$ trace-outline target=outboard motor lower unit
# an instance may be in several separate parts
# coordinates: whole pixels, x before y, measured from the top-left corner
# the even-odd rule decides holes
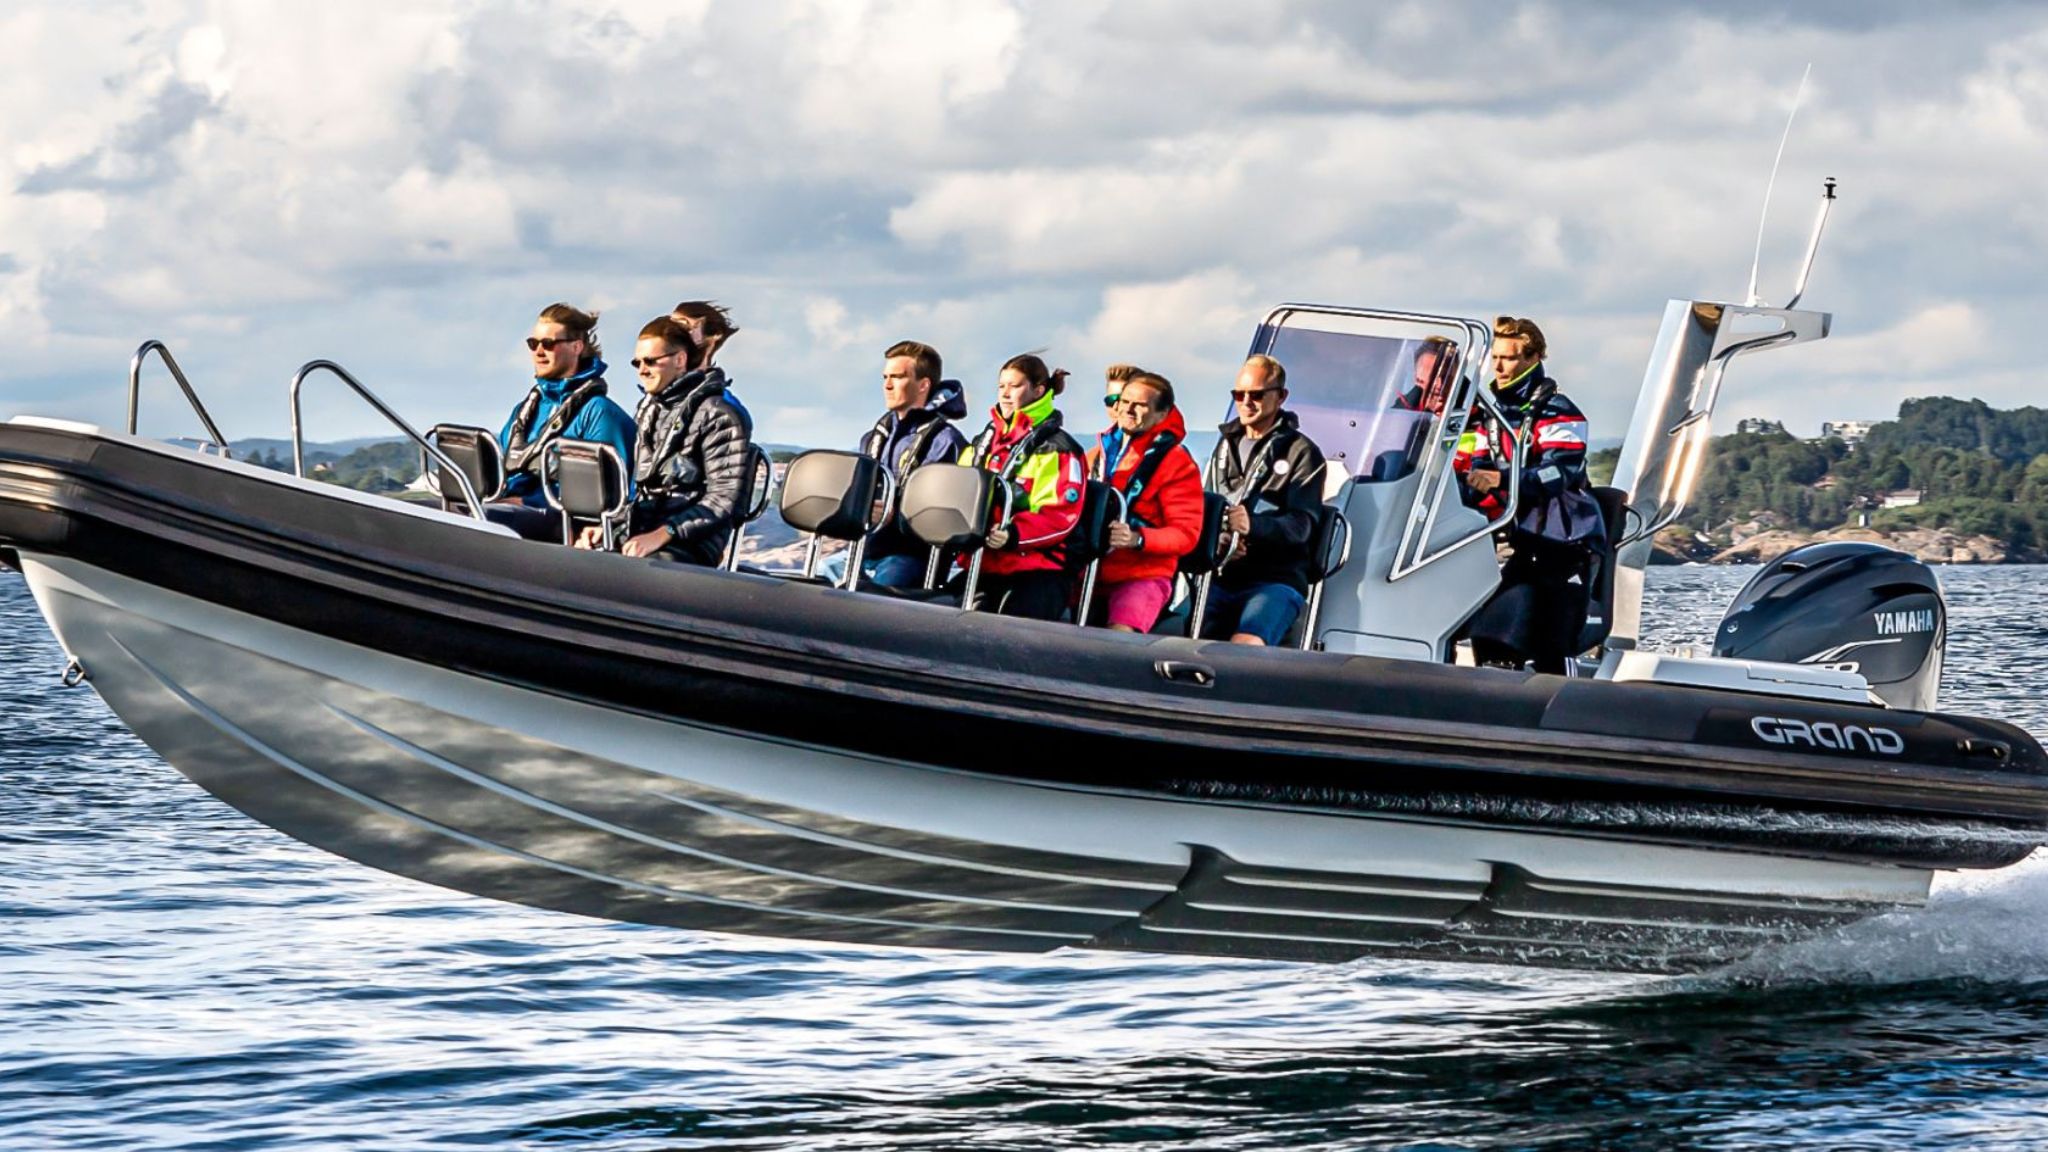
[[[1927,565],[1903,553],[1867,542],[1841,541],[1801,546],[1766,565],[1738,594],[1717,630],[1714,656],[1824,666],[1861,674],[1878,697],[1892,707],[1925,711],[1935,707],[1945,646],[1946,607],[1938,581]]]

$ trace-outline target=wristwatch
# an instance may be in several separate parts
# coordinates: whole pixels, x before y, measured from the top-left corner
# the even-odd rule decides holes
[[[1141,552],[1144,548],[1144,537],[1141,529],[1133,528],[1133,549]]]

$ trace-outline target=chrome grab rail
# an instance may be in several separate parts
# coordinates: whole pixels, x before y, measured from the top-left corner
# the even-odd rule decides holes
[[[317,372],[326,371],[336,376],[424,452],[452,474],[463,491],[471,517],[480,521],[486,520],[481,502],[463,470],[398,415],[345,369],[331,360],[320,359],[303,364],[292,378],[290,388],[290,409],[294,475],[305,478],[300,394],[304,381]]]
[[[131,359],[128,387],[127,434],[134,435],[138,432],[140,371],[147,355],[152,352],[157,353],[182,391],[211,438],[211,442],[226,455],[229,443],[220,432],[166,345],[160,340],[148,339],[139,346]]]

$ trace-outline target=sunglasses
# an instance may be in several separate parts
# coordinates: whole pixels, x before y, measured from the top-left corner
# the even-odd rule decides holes
[[[1103,404],[1105,408],[1112,409],[1116,407],[1120,398],[1118,394],[1105,394],[1103,397]]]
[[[543,350],[551,352],[558,346],[580,342],[583,337],[543,338],[529,337],[524,341],[530,351]]]
[[[1274,388],[1253,390],[1232,390],[1231,395],[1234,401],[1244,403],[1262,402],[1263,397],[1280,393],[1284,389]]]
[[[630,361],[631,366],[637,370],[643,367],[653,366],[661,361],[668,359],[676,355],[677,351],[673,351],[659,356],[644,358],[635,358]]]

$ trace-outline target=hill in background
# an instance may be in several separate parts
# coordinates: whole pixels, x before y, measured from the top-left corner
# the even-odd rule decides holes
[[[1877,423],[1854,446],[1839,438],[1804,440],[1778,429],[1717,436],[1710,443],[1692,505],[1661,543],[1689,559],[1764,560],[1810,538],[1870,538],[1905,547],[1928,559],[2037,561],[2048,557],[2048,409],[1992,409],[1982,401],[1937,397],[1907,400],[1894,420]],[[1597,483],[1610,478],[1618,452],[1596,452],[1589,463]]]

